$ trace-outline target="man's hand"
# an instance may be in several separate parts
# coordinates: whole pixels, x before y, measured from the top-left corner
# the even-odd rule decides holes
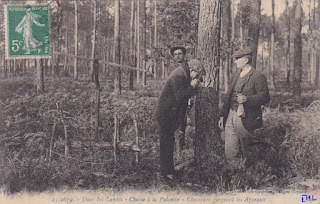
[[[224,117],[220,117],[219,121],[218,122],[218,126],[222,131],[224,128],[224,124],[223,123]]]
[[[237,97],[237,102],[240,104],[245,103],[247,101],[247,97],[245,95],[239,94]]]
[[[190,84],[193,88],[197,88],[199,86],[200,82],[198,79],[193,79]]]

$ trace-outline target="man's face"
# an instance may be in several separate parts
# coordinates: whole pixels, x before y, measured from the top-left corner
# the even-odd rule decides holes
[[[190,69],[190,75],[191,79],[194,79],[199,77],[199,73],[193,69]]]
[[[237,68],[241,69],[244,68],[244,67],[247,63],[248,62],[248,58],[246,56],[242,56],[244,57],[236,58],[235,63],[237,67]]]
[[[174,51],[173,56],[174,54],[174,59],[178,62],[180,63],[184,61],[185,55],[184,55],[182,50],[180,49],[178,49]]]

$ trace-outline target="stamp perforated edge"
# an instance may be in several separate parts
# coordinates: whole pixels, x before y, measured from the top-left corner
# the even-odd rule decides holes
[[[10,4],[5,4],[4,7],[5,34],[5,57],[6,60],[25,59],[51,59],[53,54],[52,52],[52,48],[51,29],[51,11],[50,13],[51,7],[49,3],[45,4],[43,3],[41,4],[33,2],[28,2],[27,0],[27,4],[23,5],[19,4],[11,4],[15,2],[10,2]],[[46,56],[45,55],[35,56],[22,56],[10,57],[8,52],[9,46],[9,42],[8,44],[9,39],[8,38],[9,34],[8,33],[9,31],[8,26],[7,11],[7,7],[12,5],[13,6],[24,6],[28,5],[37,6],[48,6],[48,13],[49,11],[48,20],[49,32],[50,46],[49,51],[50,49],[50,55]]]

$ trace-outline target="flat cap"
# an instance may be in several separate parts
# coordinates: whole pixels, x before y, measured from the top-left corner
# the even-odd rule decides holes
[[[174,51],[175,51],[179,49],[181,49],[184,55],[186,55],[186,48],[182,46],[174,46],[170,48],[170,53],[172,57],[174,53]]]
[[[206,73],[204,68],[202,64],[199,60],[195,59],[191,59],[188,63],[190,69],[192,69],[196,71],[201,75],[205,75],[205,73]]]
[[[251,47],[247,47],[243,49],[241,49],[239,50],[234,53],[233,56],[235,58],[240,58],[247,55],[252,55],[253,53],[253,49]]]

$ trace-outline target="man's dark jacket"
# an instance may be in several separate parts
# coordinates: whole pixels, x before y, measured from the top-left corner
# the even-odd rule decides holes
[[[249,71],[247,80],[244,84],[240,92],[247,97],[247,101],[244,103],[245,117],[242,117],[242,121],[244,126],[249,132],[253,132],[254,130],[263,126],[262,119],[262,113],[261,106],[269,102],[270,100],[269,89],[268,91],[267,81],[266,77],[258,71],[253,68]],[[226,122],[229,113],[232,94],[233,89],[241,71],[237,71],[233,76],[227,94],[226,100],[223,105],[220,111],[219,116],[224,118],[224,123]]]
[[[169,76],[161,93],[156,106],[154,114],[155,118],[160,125],[167,125],[176,130],[179,127],[180,123],[184,121],[185,116],[188,105],[188,99],[195,94],[195,90],[190,84],[191,80],[189,67],[188,67],[187,63],[181,63],[180,66],[175,69]]]

